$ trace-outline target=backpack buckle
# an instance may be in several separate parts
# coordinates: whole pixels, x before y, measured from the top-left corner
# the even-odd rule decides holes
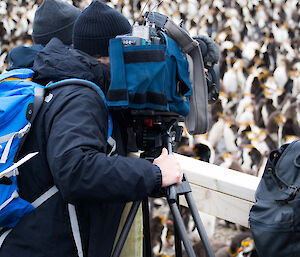
[[[293,185],[291,185],[288,187],[294,190],[292,193],[290,197],[290,200],[293,200],[295,198],[296,194],[299,190],[299,188]]]

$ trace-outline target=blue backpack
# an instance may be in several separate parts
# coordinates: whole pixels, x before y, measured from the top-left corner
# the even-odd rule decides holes
[[[256,202],[252,207],[250,211],[249,220],[250,227],[258,254],[263,257],[296,257],[300,255],[300,196],[299,192],[300,188],[300,140],[291,143],[282,145],[279,149],[273,150],[269,155],[263,176],[257,189],[255,195]]]
[[[106,104],[105,96],[99,87],[95,84],[86,80],[76,79],[66,79],[49,85],[45,87],[32,81],[34,75],[34,71],[30,69],[16,69],[0,75],[0,228],[6,227],[11,228],[15,226],[24,215],[34,209],[34,205],[21,198],[18,194],[18,186],[17,182],[18,168],[21,164],[33,157],[39,153],[30,153],[20,160],[18,160],[18,153],[26,137],[44,99],[45,92],[58,87],[76,84],[86,86],[92,88],[104,99],[104,103]],[[110,138],[112,131],[112,119],[108,114],[108,138]]]

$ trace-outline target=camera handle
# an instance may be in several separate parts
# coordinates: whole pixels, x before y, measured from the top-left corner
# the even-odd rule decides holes
[[[212,249],[204,227],[192,195],[190,186],[184,173],[182,184],[178,186],[172,185],[166,188],[166,197],[174,219],[175,228],[175,251],[176,257],[182,257],[182,253],[181,240],[183,243],[188,256],[189,257],[196,257],[193,247],[188,237],[186,229],[179,210],[179,195],[184,195],[193,218],[199,235],[201,239],[208,257],[213,257],[215,256]],[[142,201],[134,201],[130,210],[123,228],[113,252],[112,257],[119,257],[139,207]],[[148,199],[144,199],[142,207],[143,207],[144,239],[144,256],[148,257],[152,257],[152,251],[150,237],[149,214]],[[169,154],[172,153],[172,148],[171,127],[167,134],[166,141]]]

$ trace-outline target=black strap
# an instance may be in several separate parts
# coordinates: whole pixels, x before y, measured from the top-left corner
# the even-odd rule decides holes
[[[30,123],[31,124],[32,124],[34,120],[42,105],[44,98],[45,90],[44,88],[36,87],[34,90],[34,103],[28,106],[26,116]],[[28,134],[27,132],[22,138],[19,145],[18,150],[15,156],[14,161],[15,163],[18,159],[19,153],[23,145]]]

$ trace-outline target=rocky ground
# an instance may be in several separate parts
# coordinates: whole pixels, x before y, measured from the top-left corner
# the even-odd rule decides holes
[[[240,233],[240,231],[235,224],[226,224],[224,220],[217,220],[215,227],[215,231],[213,235],[213,241],[219,242],[223,242],[227,245],[230,245],[232,238],[239,233]]]
[[[231,223],[217,218],[215,223],[213,235],[210,238],[211,243],[214,250],[223,247],[228,247],[232,244],[232,239],[246,229],[236,224]],[[157,225],[152,224],[151,231],[152,234],[159,230],[158,227],[162,228],[161,236],[163,243],[163,250],[160,252],[163,253],[167,256],[174,256],[174,252],[173,239],[168,239],[167,232],[163,230],[163,226],[167,226],[172,231],[172,227],[168,225],[170,219],[172,219],[169,214],[169,208],[164,200],[159,199],[159,200],[155,199],[155,202],[163,205],[158,207],[154,207],[153,212],[153,217],[159,216],[160,217],[164,217],[161,222],[163,225],[162,227],[161,224]],[[189,238],[192,238],[192,242],[196,244],[199,240],[199,236],[196,230],[192,233],[190,228],[189,233]],[[184,220],[187,216],[185,211],[182,216]],[[199,257],[205,256],[203,255],[196,255]],[[209,235],[210,231],[205,232]],[[155,247],[155,243],[151,244]],[[156,255],[159,256],[163,256],[165,255]]]

